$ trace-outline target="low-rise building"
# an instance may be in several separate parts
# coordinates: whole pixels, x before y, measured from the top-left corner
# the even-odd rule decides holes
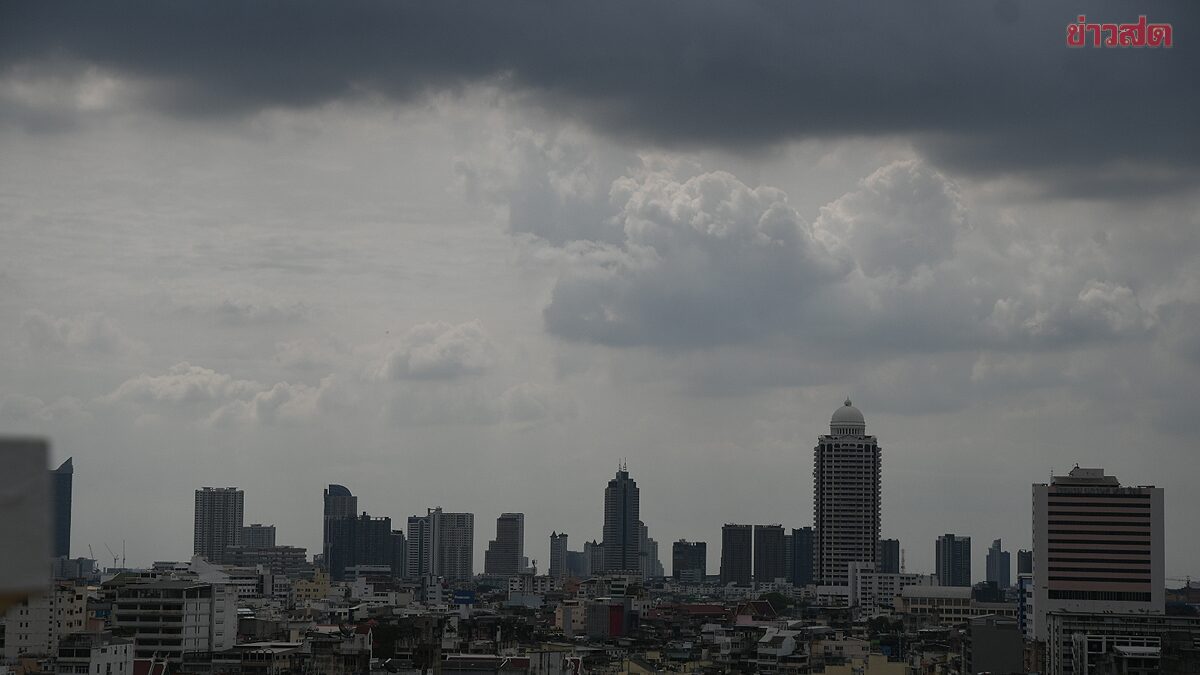
[[[113,637],[111,633],[76,633],[64,637],[60,640],[55,663],[55,675],[132,675],[134,657],[132,640]]]
[[[57,583],[50,587],[45,593],[28,598],[9,608],[4,617],[3,657],[8,661],[23,656],[50,656],[56,653],[61,637],[84,630],[87,614],[86,588],[68,583]]]
[[[114,627],[131,631],[134,635],[135,658],[159,656],[175,664],[181,663],[184,652],[207,651],[222,651],[234,645],[237,628],[237,601],[234,589],[223,584],[213,584],[192,580],[171,580],[132,584],[117,588],[112,617]]]

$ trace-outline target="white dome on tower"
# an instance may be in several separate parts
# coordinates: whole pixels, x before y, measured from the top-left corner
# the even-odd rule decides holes
[[[832,416],[830,426],[832,435],[862,435],[865,430],[865,419],[862,413],[857,407],[853,406],[848,397],[842,407],[838,408]]]

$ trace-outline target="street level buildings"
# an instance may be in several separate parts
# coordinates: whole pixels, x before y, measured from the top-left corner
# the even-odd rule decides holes
[[[876,438],[866,434],[864,414],[847,399],[831,418],[829,434],[820,436],[814,450],[814,482],[815,578],[821,586],[844,586],[848,584],[848,565],[853,562],[867,563],[873,569],[877,563],[881,513],[881,451]]]

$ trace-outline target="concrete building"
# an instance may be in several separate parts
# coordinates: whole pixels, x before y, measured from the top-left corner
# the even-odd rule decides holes
[[[1017,605],[1013,603],[998,603],[980,602],[973,599],[970,587],[955,586],[921,585],[911,585],[903,587],[897,599],[896,611],[916,621],[934,625],[950,626],[962,623],[973,617],[993,614],[1003,617],[1017,619]]]
[[[237,629],[237,599],[235,589],[224,584],[213,584],[192,580],[161,580],[147,583],[132,584],[116,588],[112,614],[112,627],[133,633],[135,658],[147,658],[157,655],[176,665],[182,663],[183,654],[188,652],[223,651],[234,646]]]
[[[900,595],[906,586],[935,586],[936,582],[932,575],[901,573],[888,573],[876,571],[866,567],[866,563],[851,563],[849,567],[849,589],[848,604],[859,608],[860,614],[867,617],[894,612],[896,597]]]
[[[193,554],[203,556],[210,562],[218,564],[223,562],[225,547],[240,544],[239,538],[243,526],[244,492],[236,487],[219,488],[205,487],[195,491],[194,526],[194,547]]]
[[[603,573],[605,561],[603,545],[594,540],[584,544],[583,556],[587,562],[587,572],[585,576],[595,576]]]
[[[427,509],[427,516],[411,516],[408,520],[407,559],[407,576],[411,578],[436,577],[440,576],[450,580],[470,579],[473,575],[473,513],[448,513],[437,507]]]
[[[793,561],[791,583],[797,587],[804,587],[814,583],[814,532],[812,527],[792,529],[791,538],[792,557]]]
[[[672,576],[675,580],[693,583],[702,583],[705,579],[707,571],[707,551],[705,542],[690,542],[682,539],[672,544]]]
[[[639,521],[639,568],[642,580],[664,577],[665,575],[659,556],[658,542],[649,536],[648,528],[643,522]]]
[[[898,539],[882,539],[880,542],[880,558],[877,570],[884,573],[896,574],[902,572],[900,543]]]
[[[311,573],[312,565],[308,560],[305,548],[286,546],[271,546],[263,547],[231,546],[226,548],[224,556],[224,564],[232,566],[245,567],[262,566],[274,574],[295,577]]]
[[[1200,673],[1200,618],[1179,616],[1101,612],[1075,612],[1058,610],[1045,614],[1046,634],[1046,672],[1052,675],[1153,674]]]
[[[935,549],[935,565],[939,586],[971,586],[971,538],[967,536],[956,535],[948,533],[937,538]]]
[[[549,575],[554,578],[561,579],[569,575],[568,554],[568,534],[553,532],[550,537]]]
[[[391,573],[393,577],[401,577],[405,576],[407,569],[407,542],[405,534],[402,530],[392,530],[390,538],[392,555],[391,556]]]
[[[1024,673],[1024,639],[1014,618],[985,615],[968,619],[962,640],[963,673]]]
[[[340,554],[333,551],[334,521],[345,518],[355,518],[358,514],[358,505],[357,498],[344,486],[330,483],[323,493],[323,534],[322,557],[327,570],[331,568],[331,561]],[[348,555],[347,551],[342,553],[343,556]]]
[[[722,529],[722,541],[720,579],[722,585],[727,585],[731,583],[741,586],[749,586],[752,578],[753,529],[751,525],[745,524],[725,524]]]
[[[1022,549],[1017,551],[1017,574],[1032,574],[1033,568],[1033,552],[1031,551]]]
[[[53,530],[52,535],[52,556],[56,558],[61,557],[70,557],[71,528],[73,479],[73,458],[69,458],[56,469],[50,472],[51,479],[52,519]]]
[[[572,577],[579,579],[584,579],[590,576],[590,566],[587,558],[587,554],[581,551],[567,551],[566,558],[566,575]]]
[[[605,491],[603,537],[602,541],[604,562],[602,572],[608,574],[632,574],[641,572],[640,551],[640,493],[636,483],[630,476],[623,463],[615,477],[609,481]]]
[[[852,562],[866,563],[873,569],[877,563],[880,528],[881,451],[876,438],[865,434],[865,420],[860,410],[848,399],[831,417],[830,434],[820,436],[814,450],[814,480],[815,578],[820,585],[846,585],[848,581],[848,565]]]
[[[252,548],[272,547],[276,545],[276,529],[274,525],[263,525],[257,523],[242,527],[239,536],[239,545]]]
[[[484,574],[503,576],[515,575],[522,571],[524,554],[524,513],[503,513],[496,521],[496,539],[490,541],[485,554]]]
[[[759,583],[770,582],[780,579],[786,579],[784,547],[784,528],[780,525],[755,525],[753,531],[753,573],[754,581]]]
[[[1005,589],[1011,586],[1012,579],[1011,574],[1011,556],[1009,552],[1002,550],[1001,539],[996,539],[989,548],[986,557],[986,581],[994,583],[1001,589]]]
[[[87,612],[86,597],[86,587],[65,583],[53,584],[45,593],[30,597],[9,607],[3,619],[3,656],[5,660],[12,660],[22,656],[53,656],[57,651],[61,639],[67,635],[84,630]]]
[[[133,642],[127,639],[113,637],[111,633],[75,633],[60,640],[54,671],[56,675],[132,675],[134,657]]]
[[[1163,614],[1165,607],[1163,489],[1152,487],[1122,487],[1115,476],[1106,476],[1101,468],[1073,468],[1067,476],[1054,476],[1051,483],[1033,485],[1033,635],[1039,642],[1049,639],[1044,616],[1054,611]]]
[[[339,517],[327,521],[329,529],[328,556],[325,560],[325,565],[333,580],[338,581],[345,579],[348,568],[365,566],[392,566],[394,557],[391,519],[386,517],[373,517],[365,512],[356,517]]]

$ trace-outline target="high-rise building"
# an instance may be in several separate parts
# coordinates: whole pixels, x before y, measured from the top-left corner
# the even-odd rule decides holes
[[[935,548],[935,563],[937,579],[940,586],[971,586],[971,537],[947,534],[938,537]]]
[[[639,490],[635,481],[630,476],[624,464],[610,481],[605,491],[603,538],[604,564],[603,573],[612,574],[639,574],[641,569],[640,555],[640,541],[641,535],[639,505]]]
[[[549,574],[552,578],[561,579],[569,574],[568,557],[568,535],[564,533],[551,532],[550,541]]]
[[[1033,634],[1037,641],[1047,641],[1047,612],[1132,613],[1162,614],[1165,610],[1163,489],[1150,486],[1124,487],[1115,476],[1106,476],[1103,469],[1074,467],[1067,476],[1054,476],[1050,484],[1033,485]]]
[[[218,564],[222,562],[226,546],[238,545],[243,524],[244,502],[244,492],[236,487],[219,488],[205,487],[195,491],[194,526],[194,555],[201,555],[211,563]]]
[[[485,553],[484,573],[492,575],[505,575],[510,576],[518,574],[523,567],[524,549],[524,513],[503,513],[496,521],[496,539],[491,541]]]
[[[877,563],[881,513],[881,451],[876,438],[865,434],[865,420],[860,410],[847,399],[831,418],[830,434],[820,436],[814,450],[814,483],[815,577],[820,585],[848,585],[848,563],[861,562],[873,570]]]
[[[323,542],[322,552],[325,568],[331,570],[332,560],[340,555],[344,559],[349,555],[348,551],[335,552],[331,550],[332,542],[333,521],[345,518],[355,518],[358,514],[358,505],[357,498],[344,486],[330,483],[323,493],[324,499]]]
[[[242,526],[239,538],[240,545],[244,547],[257,548],[271,547],[276,545],[276,529],[274,525],[264,525],[255,523],[248,526]]]
[[[53,557],[70,557],[72,501],[73,473],[73,458],[68,458],[55,470],[51,471],[53,523],[53,534],[52,548]]]
[[[784,562],[784,528],[780,525],[756,525],[753,529],[754,542],[753,563],[754,580],[759,583],[769,582],[786,578]]]
[[[880,558],[877,570],[882,573],[897,574],[901,572],[901,564],[900,543],[898,539],[882,539],[880,542]]]
[[[1001,539],[996,539],[989,548],[986,557],[986,581],[995,583],[999,589],[1008,588],[1011,584],[1011,556],[1009,552],[1001,550]]]
[[[807,586],[814,583],[814,532],[811,526],[792,530],[791,537],[791,544],[793,552],[792,584],[799,587]]]
[[[639,567],[642,578],[647,580],[664,576],[663,569],[659,557],[657,541],[649,536],[648,528],[643,522],[639,521]]]
[[[722,542],[720,580],[722,585],[727,585],[731,583],[741,586],[750,586],[752,574],[753,529],[751,525],[745,524],[725,524],[722,529]]]
[[[327,546],[329,553],[325,560],[325,565],[332,580],[339,581],[344,579],[349,568],[366,565],[377,566],[392,566],[394,557],[391,519],[387,517],[374,518],[365,512],[356,517],[342,517],[332,518],[327,521],[329,539]]]
[[[439,507],[427,509],[427,516],[412,516],[408,519],[407,560],[407,576],[413,578],[432,576],[440,576],[450,580],[470,579],[473,575],[473,513],[446,513]]]
[[[707,554],[705,542],[690,542],[682,539],[672,544],[672,577],[676,580],[695,583],[701,583],[705,580],[707,567]]]
[[[393,530],[391,534],[391,567],[393,577],[402,577],[406,574],[407,551],[407,543],[405,535],[402,530]]]
[[[587,569],[586,576],[594,576],[603,574],[605,559],[603,545],[594,540],[584,544],[583,554],[586,561]]]
[[[1017,574],[1032,574],[1033,566],[1033,551],[1020,549],[1017,553]]]
[[[590,576],[590,569],[587,558],[587,554],[581,551],[572,551],[568,550],[566,553],[566,575],[572,577],[579,579],[584,579]]]

